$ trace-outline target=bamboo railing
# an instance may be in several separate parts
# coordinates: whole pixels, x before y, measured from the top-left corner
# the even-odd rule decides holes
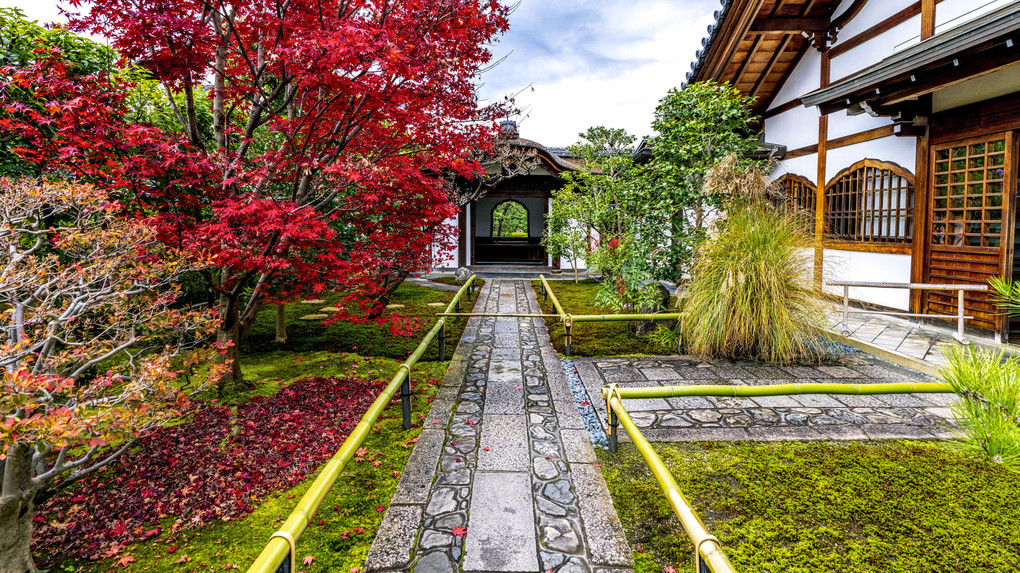
[[[648,465],[695,548],[695,563],[697,573],[734,573],[734,569],[725,556],[717,539],[711,535],[680,492],[674,478],[633,421],[623,404],[624,399],[664,398],[694,396],[754,397],[813,394],[868,395],[914,393],[954,393],[952,387],[945,383],[904,383],[853,384],[828,383],[780,384],[759,386],[703,385],[621,388],[615,384],[604,387],[601,392],[607,405],[610,451],[616,453],[618,446],[618,428],[621,424]]]
[[[387,406],[401,389],[403,424],[405,429],[410,428],[410,372],[434,338],[439,337],[440,360],[444,360],[445,330],[446,316],[442,316],[406,361],[400,365],[397,372],[369,408],[335,455],[321,467],[319,475],[299,501],[280,529],[273,534],[268,543],[249,569],[247,573],[295,573],[296,542],[345,467],[365,440]],[[476,277],[472,275],[466,284],[462,286],[446,309],[446,315],[459,308],[461,297],[473,290]]]

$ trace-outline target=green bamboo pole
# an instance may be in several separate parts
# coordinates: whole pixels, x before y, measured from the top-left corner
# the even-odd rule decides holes
[[[618,395],[623,399],[642,398],[662,398],[694,396],[757,397],[808,394],[876,395],[881,394],[926,393],[954,393],[952,387],[945,383],[921,383],[904,382],[900,383],[854,384],[828,383],[795,383],[753,386],[719,385],[698,385],[655,387],[631,387],[618,389]]]
[[[336,454],[322,466],[319,475],[297,504],[280,529],[276,532],[250,567],[247,573],[275,573],[290,553],[291,540],[296,542],[306,528],[312,517],[348,462],[367,437],[386,407],[394,398],[404,380],[409,376],[411,368],[416,364],[445,323],[446,318],[440,318],[411,355],[400,367],[390,382],[372,404]],[[446,309],[450,313],[476,277],[472,276],[468,282],[461,288]]]
[[[722,552],[721,547],[717,539],[709,534],[706,527],[680,492],[679,488],[671,474],[624,408],[619,397],[614,393],[609,400],[609,406],[616,414],[638,450],[651,470],[674,512],[679,519],[684,530],[695,547],[696,560],[703,558],[713,573],[735,573],[733,566]],[[603,388],[603,399],[608,396],[607,388]]]
[[[623,314],[601,315],[571,315],[572,322],[594,322],[637,321],[676,320],[682,316],[678,313],[664,313],[660,314]]]
[[[556,297],[554,293],[550,287],[544,275],[540,275],[540,280],[548,295],[552,302],[554,307],[561,318],[567,314]]]

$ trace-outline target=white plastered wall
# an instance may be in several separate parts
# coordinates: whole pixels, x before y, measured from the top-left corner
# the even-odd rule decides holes
[[[918,36],[920,29],[920,14],[830,60],[830,78],[834,82],[878,62],[892,54],[896,47]],[[839,32],[836,44],[869,30],[910,5],[911,0],[883,0],[867,2],[862,11]],[[835,12],[837,16],[849,7],[853,0],[844,0]]]
[[[825,249],[823,256],[823,279],[827,286],[830,281],[856,281],[910,283],[911,255]],[[902,310],[909,310],[910,291],[906,289],[879,288],[850,288],[850,299]],[[842,297],[843,287],[825,286],[825,292]]]
[[[826,160],[826,184],[840,171],[865,158],[875,159],[894,163],[914,173],[916,158],[916,138],[890,136],[848,146],[828,150]]]

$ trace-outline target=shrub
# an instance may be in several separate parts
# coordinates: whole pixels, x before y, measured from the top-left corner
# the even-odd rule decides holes
[[[1013,356],[1004,359],[1003,351],[970,350],[954,347],[948,353],[948,362],[940,371],[940,375],[958,393],[961,398],[953,408],[953,413],[962,428],[959,434],[964,448],[1012,469],[1020,469],[1020,360]]]
[[[730,208],[716,235],[700,247],[689,281],[682,319],[682,336],[689,351],[707,357],[751,357],[778,364],[820,359],[820,348],[815,330],[822,325],[821,298],[812,285],[812,249],[815,240],[803,231],[803,226],[793,217],[763,201],[736,201]]]

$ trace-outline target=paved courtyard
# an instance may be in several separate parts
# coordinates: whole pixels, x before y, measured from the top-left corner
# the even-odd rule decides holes
[[[950,409],[955,399],[955,394],[902,394],[882,396],[805,395],[749,398],[721,397],[686,397],[626,400],[625,405],[644,435],[651,441],[686,441],[928,439],[952,437],[953,422]],[[705,362],[690,356],[605,358],[575,358],[572,362],[597,411],[604,431],[606,426],[605,404],[598,391],[607,383],[618,383],[621,387],[691,385],[756,385],[817,382],[859,384],[898,382],[929,382],[933,380],[910,370],[876,359],[867,354],[854,352],[843,356],[837,363],[808,367],[772,367],[744,361],[723,361]],[[621,428],[621,442],[629,440]]]
[[[466,572],[582,572],[603,573],[632,571],[632,556],[610,497],[570,387],[540,318],[471,318],[433,405],[366,561],[365,571]],[[475,310],[504,313],[540,312],[530,282],[492,279],[481,292]]]

